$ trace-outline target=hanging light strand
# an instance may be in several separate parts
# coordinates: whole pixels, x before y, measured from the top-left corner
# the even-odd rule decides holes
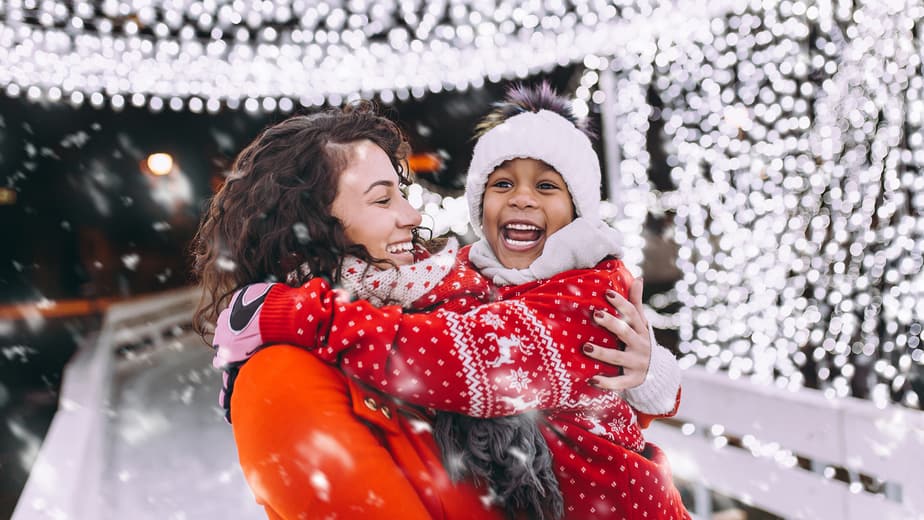
[[[588,54],[606,54],[655,27],[650,21],[705,19],[712,12],[730,8],[720,1],[706,11],[692,1],[674,2],[659,0],[608,2],[565,1],[537,2],[419,2],[415,1],[369,2],[189,2],[162,3],[109,0],[101,3],[48,1],[5,3],[0,13],[0,85],[10,97],[25,94],[36,100],[59,97],[77,104],[94,99],[94,93],[110,99],[117,95],[154,110],[192,107],[213,111],[217,105],[259,111],[283,106],[337,104],[359,96],[403,100],[433,92],[480,87],[485,82],[522,77],[581,60]]]

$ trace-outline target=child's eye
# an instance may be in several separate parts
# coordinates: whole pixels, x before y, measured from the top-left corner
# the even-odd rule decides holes
[[[538,188],[542,190],[555,190],[559,189],[559,186],[553,183],[549,182],[542,182],[538,184]]]
[[[500,188],[503,189],[512,187],[512,183],[509,181],[503,180],[499,180],[492,184],[492,187]]]

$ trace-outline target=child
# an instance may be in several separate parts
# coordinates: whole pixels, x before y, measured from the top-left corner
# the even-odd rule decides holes
[[[265,296],[258,318],[235,330],[229,326],[230,311],[223,313],[216,336],[217,365],[240,362],[262,345],[280,342],[316,347],[315,353],[361,381],[391,395],[420,406],[478,417],[502,417],[542,409],[534,419],[539,425],[564,504],[565,518],[687,518],[662,453],[642,438],[641,429],[653,415],[673,414],[679,397],[679,370],[673,357],[661,347],[652,347],[650,365],[643,384],[619,394],[595,388],[593,376],[618,373],[614,368],[597,363],[581,353],[616,346],[614,339],[593,323],[606,318],[606,301],[622,305],[632,279],[619,259],[619,235],[598,219],[600,167],[587,136],[573,123],[566,102],[545,88],[516,91],[482,123],[466,187],[473,225],[485,239],[461,250],[452,264],[443,252],[409,266],[380,271],[358,261],[345,262],[341,278],[346,289],[362,289],[371,302],[342,303],[324,280],[314,279],[303,287],[253,287],[235,296],[235,301],[261,294]],[[541,460],[543,453],[526,454],[487,442],[475,456],[513,466],[508,460],[532,456]],[[465,450],[474,450],[472,432],[456,431],[465,437],[455,444]],[[534,514],[556,514],[555,508],[519,504]],[[550,489],[542,482],[532,484],[540,495]],[[490,482],[506,475],[477,474]],[[644,324],[634,323],[635,333],[648,333]],[[486,465],[470,461],[467,467],[476,471]]]

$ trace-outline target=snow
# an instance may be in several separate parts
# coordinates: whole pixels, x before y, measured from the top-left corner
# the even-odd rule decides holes
[[[130,254],[126,254],[121,257],[122,262],[126,268],[132,271],[136,270],[137,266],[140,261],[139,255],[135,253]]]

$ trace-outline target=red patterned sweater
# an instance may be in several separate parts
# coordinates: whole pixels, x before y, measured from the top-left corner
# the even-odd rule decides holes
[[[663,456],[655,446],[645,443],[641,430],[653,417],[638,413],[619,394],[594,388],[587,381],[596,374],[615,375],[618,369],[587,357],[580,349],[585,342],[617,348],[614,338],[590,318],[595,308],[609,308],[603,296],[609,287],[626,296],[632,278],[620,260],[607,259],[592,269],[570,270],[548,279],[517,286],[495,288],[470,265],[466,247],[448,275],[408,310],[393,306],[378,308],[364,301],[338,303],[326,282],[316,278],[299,289],[277,284],[268,294],[259,319],[265,343],[289,343],[307,346],[323,345],[313,352],[329,362],[338,363],[345,372],[384,392],[421,406],[479,417],[496,417],[541,409],[538,419],[549,448],[565,501],[566,518],[687,518]],[[476,306],[497,297],[498,301]]]

